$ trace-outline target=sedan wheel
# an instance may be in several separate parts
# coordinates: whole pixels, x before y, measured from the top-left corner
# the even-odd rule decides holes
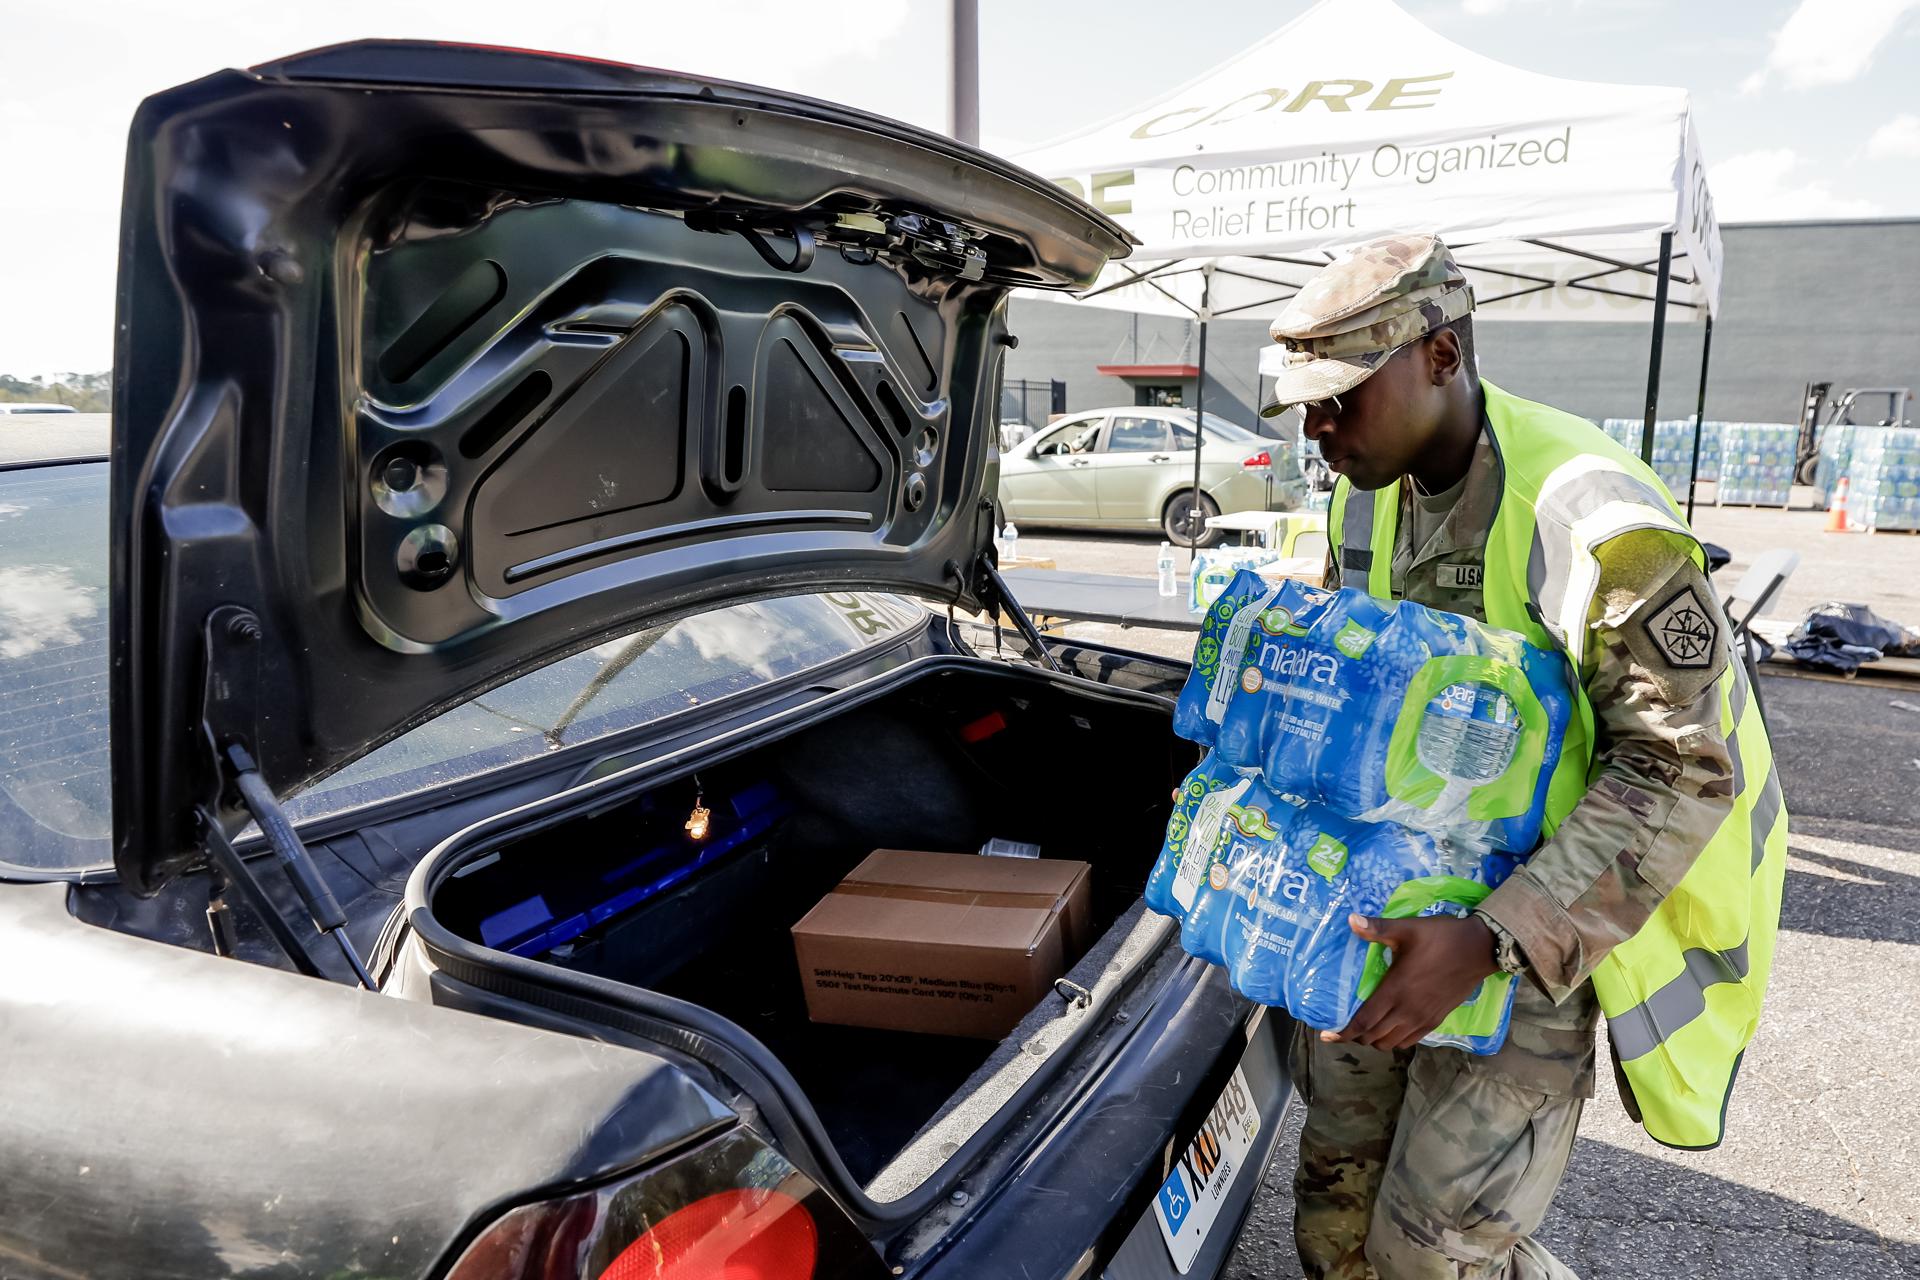
[[[1190,489],[1177,492],[1164,509],[1162,527],[1166,539],[1174,545],[1183,548],[1196,545],[1202,548],[1214,546],[1224,538],[1224,531],[1209,529],[1205,525],[1205,520],[1220,514],[1219,506],[1204,492],[1200,492],[1197,516],[1193,504],[1193,493]],[[1198,542],[1193,541],[1195,531],[1199,534]]]

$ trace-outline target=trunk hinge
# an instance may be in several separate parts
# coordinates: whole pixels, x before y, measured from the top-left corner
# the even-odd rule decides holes
[[[257,765],[243,731],[257,710],[259,649],[262,632],[257,615],[239,606],[222,606],[209,613],[204,632],[206,663],[201,726],[221,795],[237,797],[238,805],[254,818],[308,914],[314,929],[333,941],[360,984],[370,991],[378,988],[345,932],[346,916]],[[299,942],[289,920],[280,913],[227,838],[214,809],[204,806],[198,813],[202,836],[211,860],[226,883],[239,887],[261,914],[271,934],[297,968],[311,976],[323,976]]]
[[[990,586],[988,606],[995,611],[996,623],[999,612],[1003,612],[1012,620],[1026,642],[1046,666],[1055,672],[1064,674],[1064,670],[1046,645],[1039,630],[1011,593],[989,554],[982,553],[977,563],[980,572]]]

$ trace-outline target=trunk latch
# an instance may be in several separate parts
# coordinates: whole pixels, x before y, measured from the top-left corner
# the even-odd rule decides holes
[[[1091,991],[1063,977],[1054,980],[1053,988],[1066,1002],[1069,1007],[1085,1009],[1091,1005]]]

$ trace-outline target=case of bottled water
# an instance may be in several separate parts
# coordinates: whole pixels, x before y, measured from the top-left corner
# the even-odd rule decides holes
[[[1271,836],[1227,862],[1225,915],[1218,946],[1235,989],[1256,1002],[1284,1007],[1308,1026],[1324,1030],[1344,1027],[1385,974],[1385,954],[1352,932],[1349,915],[1399,917],[1447,910],[1464,913],[1512,870],[1513,860],[1454,849],[1429,835],[1389,823],[1353,822],[1316,805],[1304,804],[1269,814]],[[1512,993],[1511,983],[1497,974],[1425,1041],[1485,1053],[1503,1044]]]
[[[1529,851],[1539,839],[1548,788],[1573,704],[1564,658],[1533,647],[1516,635],[1411,602],[1388,604],[1355,590],[1329,591],[1290,582],[1230,620],[1208,691],[1220,714],[1212,745],[1228,765],[1260,768],[1270,788],[1315,801],[1352,820],[1393,822],[1502,850]]]
[[[1331,591],[1242,571],[1209,610],[1176,711],[1176,732],[1214,748],[1182,785],[1147,892],[1149,906],[1180,919],[1184,949],[1227,968],[1234,986],[1251,999],[1288,1008],[1306,1024],[1323,1029],[1343,1027],[1386,972],[1390,957],[1351,932],[1350,914],[1386,917],[1468,912],[1539,841],[1547,793],[1574,704],[1565,658],[1530,646],[1517,635],[1413,603],[1381,601],[1356,590]],[[1424,1041],[1490,1054],[1505,1040],[1513,993],[1512,980],[1496,974]]]

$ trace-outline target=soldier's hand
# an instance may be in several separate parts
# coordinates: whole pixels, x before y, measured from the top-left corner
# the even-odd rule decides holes
[[[1493,932],[1477,917],[1436,916],[1405,919],[1372,919],[1356,914],[1349,916],[1349,925],[1360,938],[1384,945],[1393,952],[1393,961],[1382,981],[1343,1030],[1320,1032],[1322,1042],[1351,1041],[1386,1050],[1412,1047],[1429,1033],[1456,1007],[1473,994],[1481,980],[1497,970]]]

